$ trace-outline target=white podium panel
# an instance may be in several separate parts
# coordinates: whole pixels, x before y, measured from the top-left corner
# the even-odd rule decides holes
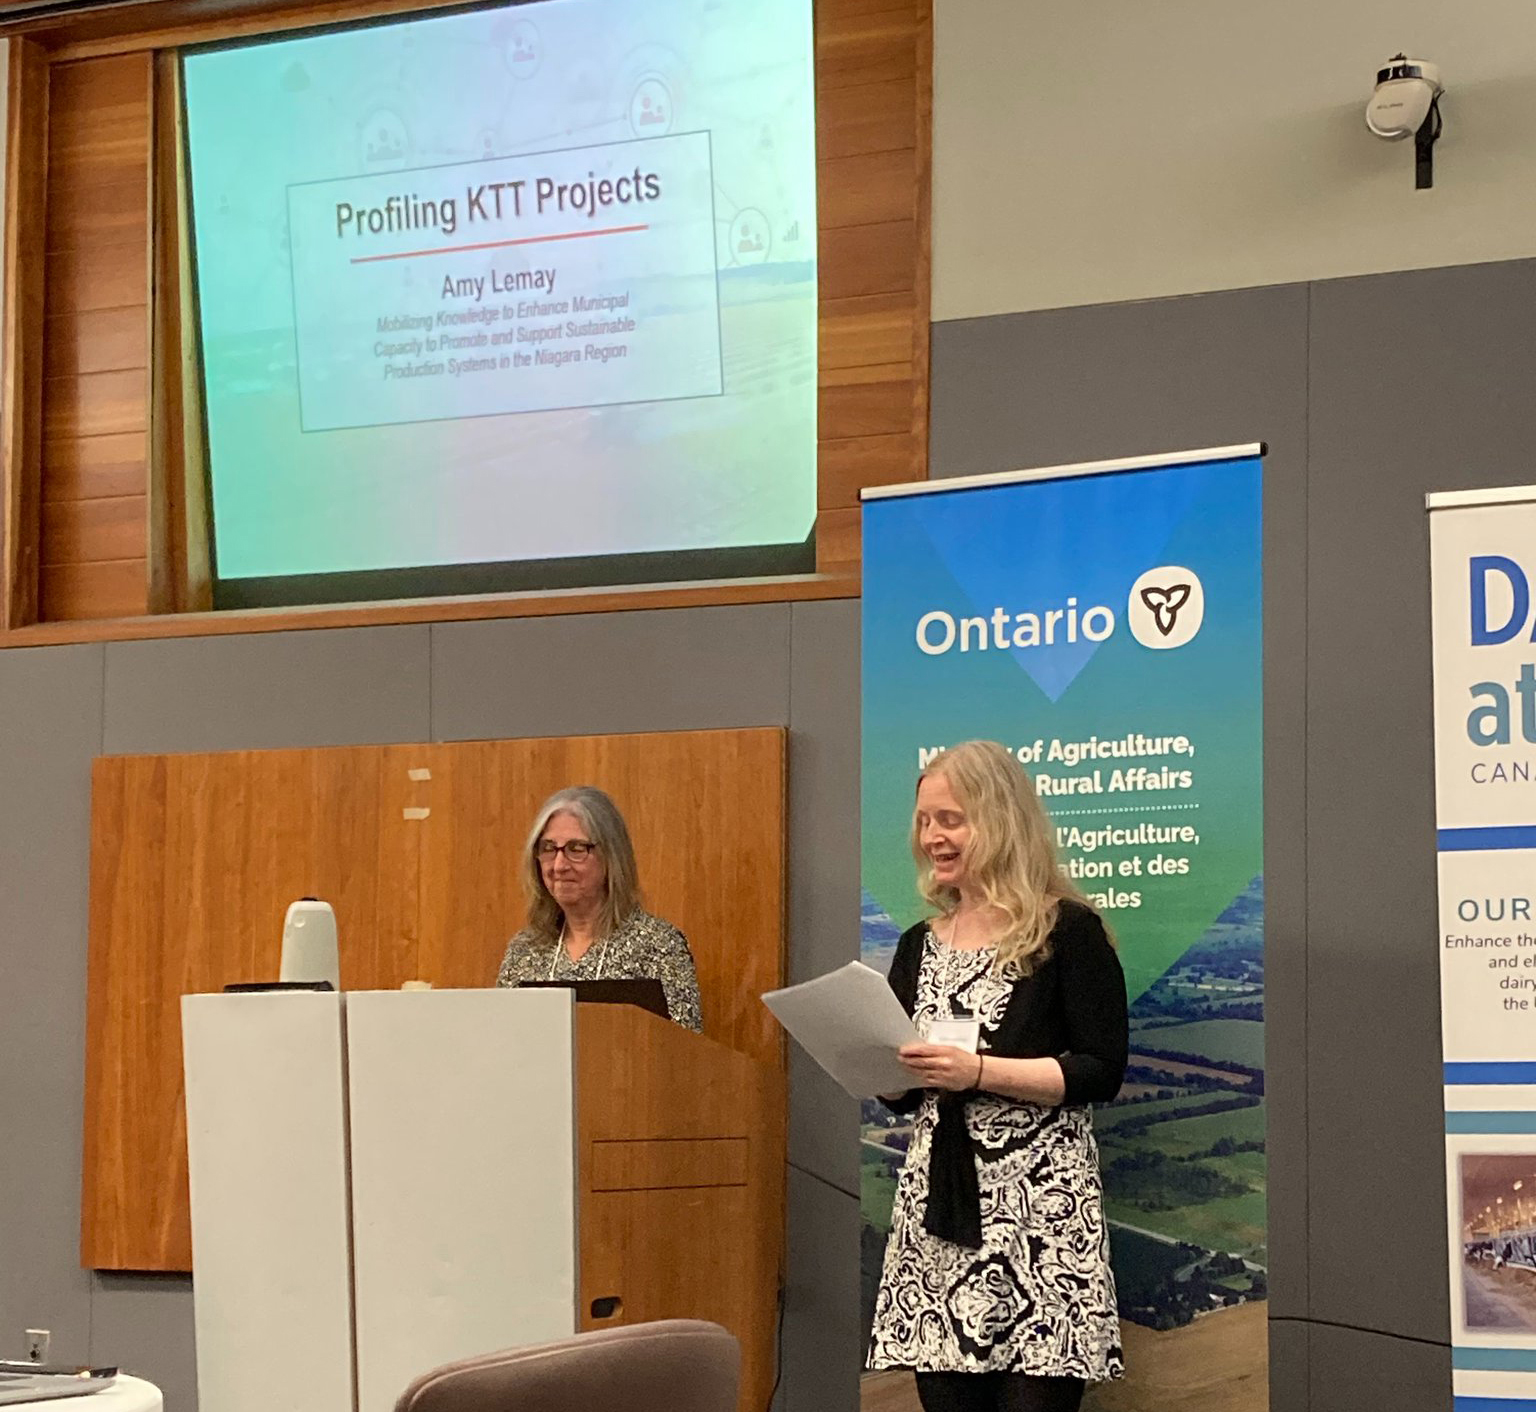
[[[352,992],[346,996],[350,1103],[354,1297],[359,1412],[387,1412],[412,1378],[448,1360],[569,1335],[577,1331],[576,1157],[573,998],[568,990],[467,990],[422,992]]]
[[[318,992],[184,996],[182,1014],[193,1252],[199,1405],[211,1412],[342,1412],[352,1407],[352,1343],[342,997]]]

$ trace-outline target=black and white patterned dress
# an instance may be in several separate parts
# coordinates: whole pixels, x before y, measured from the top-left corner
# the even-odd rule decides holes
[[[929,1090],[916,1112],[911,1142],[897,1190],[874,1318],[869,1368],[937,1372],[1010,1372],[1098,1381],[1121,1376],[1123,1364],[1096,1146],[1087,1105],[1044,1106],[985,1093],[969,1096],[965,1121],[975,1148],[981,1204],[982,1244],[978,1250],[952,1243],[925,1231],[930,1148],[938,1116],[937,1094]],[[913,1014],[920,1033],[932,1018],[949,1018],[961,1006],[981,1021],[982,1053],[1003,1018],[1014,989],[1011,978],[992,974],[994,952],[957,950],[942,944],[927,928]]]
[[[670,1019],[693,1031],[702,1031],[700,997],[694,961],[684,933],[670,923],[639,910],[624,921],[608,938],[591,946],[579,961],[572,962],[560,941],[542,940],[525,928],[510,940],[496,982],[499,987],[514,987],[529,981],[656,978],[661,981]]]

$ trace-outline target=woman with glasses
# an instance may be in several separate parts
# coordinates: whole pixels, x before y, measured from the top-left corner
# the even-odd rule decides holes
[[[643,910],[637,865],[628,829],[618,808],[606,793],[588,785],[558,790],[542,804],[524,847],[523,872],[529,899],[527,926],[510,941],[496,983],[503,987],[550,980],[656,979],[661,982],[671,1020],[693,1030],[701,1030],[700,1002],[694,962],[684,934],[675,927]]]
[[[1121,967],[1102,923],[1058,865],[1049,821],[1019,761],[995,742],[967,742],[939,756],[919,779],[910,837],[920,890],[934,914],[902,934],[889,973],[890,985],[926,1039],[899,1051],[913,1087],[884,1101],[897,1112],[913,1114],[912,1134],[895,1198],[874,1318],[869,1367],[912,1370],[924,1412],[1077,1412],[1087,1383],[1121,1376],[1123,1363],[1100,1175],[1088,1105],[1116,1097],[1128,1059],[1127,998]]]

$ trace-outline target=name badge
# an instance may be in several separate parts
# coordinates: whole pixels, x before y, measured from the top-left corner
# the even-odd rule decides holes
[[[948,1019],[934,1018],[927,1023],[927,1039],[930,1043],[951,1046],[972,1054],[978,1053],[980,1034],[980,1021],[973,1018],[960,1018]]]

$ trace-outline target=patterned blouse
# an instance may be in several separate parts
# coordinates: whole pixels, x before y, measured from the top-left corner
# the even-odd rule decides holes
[[[683,932],[665,921],[639,910],[624,921],[606,940],[594,942],[580,960],[572,963],[562,944],[536,941],[531,930],[519,931],[510,941],[497,978],[497,986],[514,987],[529,981],[655,978],[661,980],[670,1019],[696,1032],[702,1029],[699,993],[693,957]]]

